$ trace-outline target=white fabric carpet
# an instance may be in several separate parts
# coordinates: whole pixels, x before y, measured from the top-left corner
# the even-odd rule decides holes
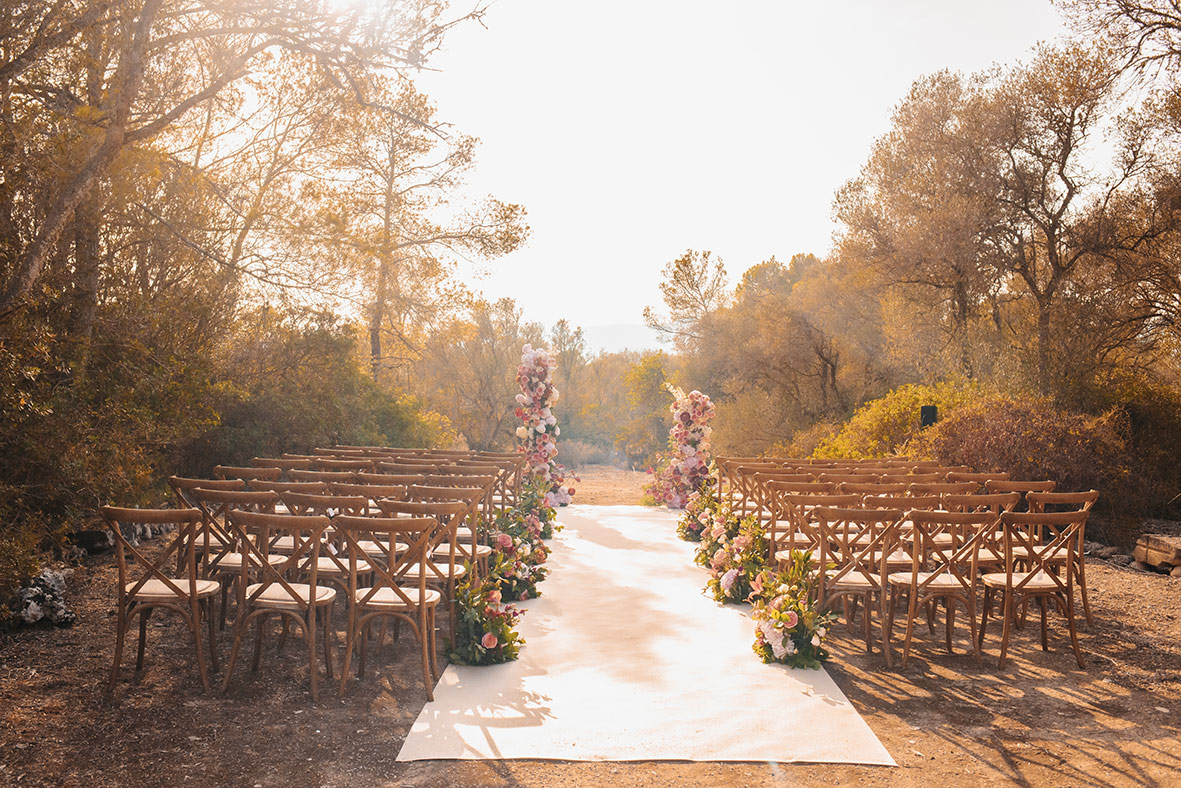
[[[763,664],[752,651],[753,629],[747,609],[718,605],[701,592],[706,572],[691,563],[693,546],[676,538],[674,514],[641,506],[575,506],[559,511],[564,530],[552,541],[551,576],[542,584],[543,596],[522,605],[527,610],[518,627],[527,642],[518,661],[490,667],[448,667],[405,741],[397,760],[462,759],[648,760],[818,762],[895,765],[891,757],[826,672]]]

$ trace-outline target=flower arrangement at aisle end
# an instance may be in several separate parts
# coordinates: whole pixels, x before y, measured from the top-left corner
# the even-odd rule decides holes
[[[502,558],[494,555],[491,560],[492,573],[475,581],[470,564],[464,580],[457,584],[455,591],[456,626],[454,643],[447,642],[446,649],[450,662],[461,665],[488,665],[517,660],[520,647],[526,644],[514,628],[523,612],[512,605],[503,602],[503,595],[495,579],[495,572],[501,569]]]
[[[732,542],[739,534],[742,528],[743,520],[736,515],[731,507],[726,503],[720,502],[708,524],[699,533],[699,542],[695,550],[694,563],[704,568],[709,568],[712,560],[718,549]]]
[[[724,521],[727,515],[715,494],[709,479],[700,489],[689,496],[684,512],[678,521],[677,528],[678,535],[683,541],[700,542],[704,534],[720,524],[724,526]]]
[[[492,573],[504,598],[521,601],[539,596],[538,584],[546,578],[549,570],[544,565],[549,555],[549,550],[542,540],[542,523],[536,514],[517,508],[497,518],[495,531],[491,540],[495,567]]]
[[[668,451],[653,472],[653,479],[645,490],[659,503],[663,503],[673,509],[681,509],[685,507],[691,494],[699,489],[710,476],[710,437],[712,429],[708,424],[715,414],[715,407],[708,396],[695,390],[687,394],[676,386],[665,384],[666,389],[673,395],[674,400],[670,407],[674,422],[669,434]]]
[[[836,620],[836,614],[819,611],[815,590],[817,570],[810,551],[792,550],[788,569],[781,571],[766,570],[757,576],[753,585],[751,598],[754,604],[755,638],[752,648],[765,663],[776,662],[799,668],[817,668],[830,657],[824,646],[824,639]]]
[[[709,578],[705,586],[716,601],[724,603],[737,603],[746,601],[756,586],[757,579],[766,569],[764,557],[764,528],[754,516],[748,516],[739,520],[737,536],[729,537],[724,526],[721,534],[717,538],[717,547],[708,560]]]
[[[570,504],[576,489],[566,484],[566,469],[554,460],[557,453],[556,440],[561,433],[552,410],[561,396],[553,383],[554,361],[544,349],[535,349],[529,344],[525,344],[516,378],[522,392],[516,395],[515,415],[523,422],[516,430],[516,436],[521,442],[517,450],[526,456],[525,476],[538,477],[549,485],[545,493],[546,505],[552,508]]]
[[[508,513],[511,519],[539,527],[540,539],[547,540],[553,537],[554,531],[561,531],[561,525],[556,522],[556,509],[548,503],[549,482],[539,477],[527,477],[520,486],[517,505]]]

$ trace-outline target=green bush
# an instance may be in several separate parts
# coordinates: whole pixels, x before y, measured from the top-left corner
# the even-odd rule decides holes
[[[936,405],[941,418],[946,418],[967,404],[983,396],[985,392],[981,384],[961,379],[954,379],[929,385],[910,384],[899,387],[880,399],[874,400],[859,408],[833,437],[820,440],[811,455],[818,458],[875,458],[895,454],[920,431],[920,408],[924,405]]]

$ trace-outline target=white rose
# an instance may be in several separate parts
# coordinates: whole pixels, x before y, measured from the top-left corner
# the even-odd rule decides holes
[[[811,644],[815,647],[819,647],[821,643],[819,634],[814,634],[811,640]]]
[[[526,426],[521,426],[516,429],[516,435],[519,439],[524,440],[528,439],[529,435],[529,430]]]

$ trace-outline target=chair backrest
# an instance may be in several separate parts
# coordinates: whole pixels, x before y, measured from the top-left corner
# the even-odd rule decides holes
[[[330,486],[332,494],[342,496],[362,496],[369,500],[374,501],[380,498],[401,499],[405,497],[407,486],[399,485],[332,483]]]
[[[873,472],[859,473],[837,472],[834,473],[824,472],[817,475],[817,481],[828,482],[863,484],[870,484],[878,482],[881,477],[879,473]]]
[[[280,468],[268,467],[232,466],[218,465],[213,468],[213,475],[220,479],[232,479],[253,480],[258,479],[276,481],[280,478],[283,472]]]
[[[1099,498],[1099,492],[1095,490],[1080,492],[1027,492],[1026,499],[1030,512],[1039,513],[1046,512],[1048,507],[1062,507],[1060,508],[1052,508],[1051,511],[1076,510],[1085,512],[1090,511]]]
[[[380,473],[375,474],[359,473],[355,475],[359,484],[392,485],[396,485],[405,487],[414,484],[422,484],[427,474],[422,473],[402,474]]]
[[[1017,492],[1021,493],[1036,492],[1053,492],[1056,487],[1056,482],[1051,480],[1037,481],[1003,480],[993,479],[985,482],[986,489],[991,493]]]
[[[380,461],[375,464],[377,472],[383,474],[401,475],[418,474],[433,474],[437,473],[439,466],[436,462],[418,463],[407,463],[400,460],[396,462]]]
[[[313,461],[313,467],[315,470],[332,471],[371,472],[374,468],[374,463],[372,460],[363,458],[345,459],[331,458],[318,459]]]
[[[196,499],[191,496],[191,491],[197,488],[225,490],[246,490],[246,482],[240,479],[201,479],[172,476],[168,478],[168,483],[174,492],[179,507],[184,508],[198,507]]]
[[[939,495],[914,495],[907,493],[900,495],[869,495],[863,496],[861,505],[865,508],[894,509],[895,508],[904,510],[911,509],[925,510],[938,508],[942,502]]]
[[[321,495],[315,495],[300,493],[285,492],[280,494],[283,502],[291,513],[297,515],[320,515],[332,517],[341,514],[357,516],[366,516],[369,506],[369,498],[365,496]]]
[[[321,481],[309,482],[276,482],[255,480],[250,482],[249,489],[256,491],[265,491],[278,493],[291,492],[311,494],[325,494],[329,491],[327,483]]]
[[[307,459],[275,458],[259,457],[255,457],[249,462],[252,467],[278,468],[284,471],[296,469],[311,469],[313,460]]]
[[[432,531],[427,559],[427,567],[434,577],[445,580],[453,576],[457,557],[456,544],[456,530],[460,522],[470,510],[470,505],[462,501],[394,501],[383,499],[376,502],[385,517],[407,516],[414,517],[428,517],[436,520],[439,526]],[[433,548],[445,543],[449,545],[448,558],[445,566],[440,564],[433,555]]]
[[[979,488],[978,482],[928,482],[926,483],[912,483],[910,489],[911,493],[922,495],[959,495],[970,494]]]
[[[115,539],[118,571],[118,599],[121,609],[150,581],[160,581],[178,597],[178,604],[186,601],[195,606],[197,574],[195,554],[196,530],[205,517],[198,508],[170,509],[139,509],[104,506],[100,510]],[[135,524],[177,524],[178,530],[162,552],[155,553],[149,560],[123,533],[122,526]],[[185,579],[173,578],[164,572],[163,568],[173,563],[173,556],[177,556]],[[139,568],[134,577],[128,562],[129,554]]]
[[[351,471],[329,471],[307,470],[292,470],[288,472],[288,477],[294,481],[303,481],[308,482],[319,481],[327,483],[334,482],[351,482],[355,480],[356,474]]]
[[[278,587],[277,594],[304,612],[309,608],[308,601],[316,599],[321,543],[325,532],[330,526],[330,520],[323,516],[306,516],[260,513],[232,509],[228,511],[227,520],[248,559],[241,561],[242,587],[246,589],[252,572],[257,575],[258,586],[247,598],[247,603],[253,602],[273,588]],[[283,561],[269,561],[270,546],[280,537],[290,537],[292,550],[283,556]],[[302,574],[311,591],[306,598],[294,589],[288,579]]]
[[[909,485],[905,483],[868,483],[846,482],[841,484],[840,488],[842,492],[863,495],[901,495],[907,492]]]
[[[1021,494],[1016,492],[1004,493],[972,494],[949,494],[943,496],[943,506],[950,511],[969,512],[990,512],[997,514],[1013,510],[1021,501]]]
[[[770,503],[772,544],[777,543],[780,530],[779,522],[787,523],[786,531],[790,538],[797,534],[803,534],[814,546],[817,541],[817,535],[813,526],[813,511],[817,506],[840,507],[854,507],[860,504],[861,496],[829,493],[796,493],[784,491],[773,491]]]
[[[794,494],[812,494],[835,493],[839,484],[835,482],[793,482],[778,480],[772,480],[767,483],[768,489],[775,492]]]
[[[989,480],[1005,481],[1010,478],[1009,472],[976,472],[952,471],[947,474],[947,481],[952,482],[975,482],[982,485]]]
[[[945,480],[945,474],[942,472],[912,472],[898,479],[898,481],[905,481],[911,484],[929,484],[941,482]]]

